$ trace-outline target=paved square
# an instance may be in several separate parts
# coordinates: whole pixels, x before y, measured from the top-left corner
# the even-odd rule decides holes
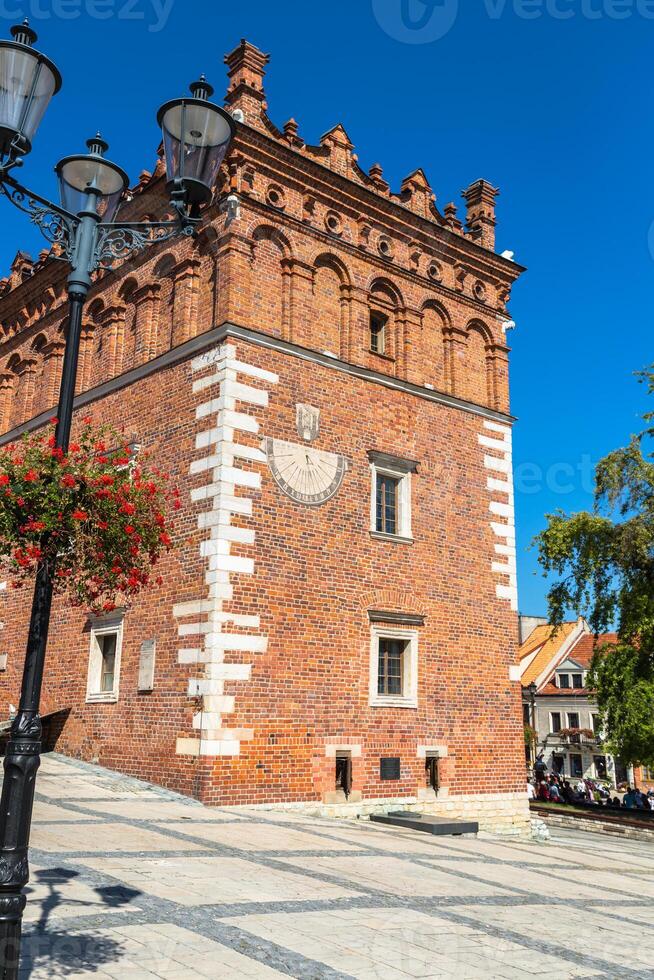
[[[293,977],[305,980],[404,980],[414,978],[654,978],[654,846],[583,833],[559,832],[549,845],[494,838],[437,838],[365,822],[347,823],[267,810],[212,810],[178,796],[102,769],[46,755],[39,775],[32,836],[33,848],[21,980],[71,979],[183,980]]]

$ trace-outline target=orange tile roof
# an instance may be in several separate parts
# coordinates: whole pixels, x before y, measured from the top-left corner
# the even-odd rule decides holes
[[[536,680],[548,666],[562,644],[578,626],[578,621],[564,623],[553,636],[552,627],[548,625],[537,626],[520,648],[519,652],[521,662],[527,657],[537,651],[533,659],[522,675],[521,682],[523,686],[527,686]]]
[[[596,642],[594,634],[584,633],[567,653],[566,659],[573,661],[585,670],[589,670],[596,645],[609,644],[614,644],[618,642],[618,637],[616,633],[609,633],[598,636]],[[566,696],[575,696],[586,697],[590,692],[585,688],[560,689],[554,682],[554,669],[547,681],[539,691],[539,695]]]

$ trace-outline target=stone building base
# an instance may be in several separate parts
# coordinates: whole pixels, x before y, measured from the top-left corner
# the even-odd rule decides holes
[[[530,813],[526,793],[505,793],[501,794],[480,794],[449,796],[431,801],[419,800],[415,797],[372,799],[336,804],[316,802],[253,804],[238,809],[266,811],[293,811],[313,816],[346,819],[368,819],[371,814],[384,813],[394,810],[401,810],[431,814],[457,819],[478,821],[480,830],[484,832],[528,838],[531,833]]]

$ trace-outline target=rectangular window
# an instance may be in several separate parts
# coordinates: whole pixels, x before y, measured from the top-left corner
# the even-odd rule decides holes
[[[114,692],[114,688],[116,660],[117,633],[108,633],[98,637],[98,643],[100,648],[101,662],[101,683],[100,688],[102,693]]]
[[[378,694],[385,695],[401,695],[403,688],[403,665],[407,642],[401,640],[379,639],[379,648]]]
[[[591,714],[591,719],[592,729],[595,735],[601,735],[601,729],[600,716],[596,713]]]
[[[386,626],[380,623],[371,627],[370,680],[370,694],[369,703],[374,706],[417,707],[418,631]]]
[[[370,315],[370,350],[374,353],[383,355],[386,354],[386,340],[388,317],[379,312],[373,311]]]
[[[559,688],[566,689],[570,688],[570,674],[558,674],[558,684]]]
[[[575,728],[579,729],[580,725],[579,714],[576,712],[569,712],[567,715],[568,728],[572,729]]]
[[[552,768],[557,775],[562,775],[564,773],[565,761],[565,756],[558,754],[552,754]]]
[[[418,465],[416,461],[395,457],[385,453],[376,451],[369,451],[368,455],[371,467],[371,500],[370,529],[373,534],[381,534],[410,542],[412,538],[411,498],[412,475],[416,470]]]
[[[551,733],[557,733],[561,731],[561,712],[550,712],[550,729]]]
[[[531,710],[531,705],[527,703],[523,703],[523,721],[524,725],[531,725],[532,721]]]
[[[597,755],[593,757],[596,778],[601,779],[607,779],[607,770],[606,757],[601,755]]]
[[[399,502],[400,478],[378,473],[376,491],[376,530],[379,532],[394,535],[398,534],[399,514]]]
[[[87,684],[87,702],[111,703],[118,700],[119,679],[123,629],[122,618],[98,619],[92,624]]]
[[[583,675],[580,673],[574,673],[570,676],[572,676],[572,687],[575,689],[583,689]]]
[[[570,776],[579,778],[583,776],[582,756],[579,754],[570,754],[569,758],[570,760]]]

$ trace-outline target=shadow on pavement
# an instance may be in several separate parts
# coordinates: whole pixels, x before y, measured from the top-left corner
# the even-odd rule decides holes
[[[124,951],[120,943],[98,931],[68,931],[63,916],[55,928],[49,928],[49,920],[53,912],[60,906],[78,906],[88,911],[88,901],[74,899],[61,894],[60,887],[80,876],[79,872],[68,868],[61,867],[36,871],[33,876],[34,880],[47,887],[48,893],[41,903],[41,913],[38,921],[25,927],[23,934],[19,980],[28,980],[39,968],[50,978],[61,978],[82,972],[93,973],[101,969],[103,965],[119,960]],[[122,885],[97,887],[93,889],[106,907],[117,908],[127,905],[142,893]]]

